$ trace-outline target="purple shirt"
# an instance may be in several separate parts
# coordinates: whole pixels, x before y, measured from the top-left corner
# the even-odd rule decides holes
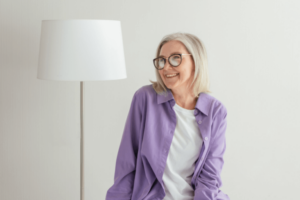
[[[175,112],[173,109],[175,102],[172,92],[169,88],[166,96],[157,94],[151,85],[144,85],[135,92],[131,104],[117,156],[114,179],[114,183],[108,190],[106,196],[106,200],[162,200],[165,195],[165,190],[162,178],[168,154],[172,141],[177,121]],[[227,111],[225,106],[218,100],[214,97],[206,93],[201,93],[196,104],[194,113],[203,141],[199,156],[196,162],[191,184],[194,190],[194,200],[229,200],[229,197],[219,189],[222,185],[221,177],[221,173],[224,162],[223,157],[226,147],[225,135],[227,123]],[[193,163],[187,163],[188,166]]]

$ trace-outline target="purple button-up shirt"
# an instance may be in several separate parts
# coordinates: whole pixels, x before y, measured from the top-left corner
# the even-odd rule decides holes
[[[173,109],[175,102],[172,92],[169,88],[166,96],[156,93],[151,84],[142,86],[134,94],[122,137],[117,156],[114,179],[114,183],[108,190],[106,196],[106,200],[162,200],[165,195],[165,191],[162,178],[165,167],[168,154],[172,141],[177,121],[175,112]],[[202,147],[195,165],[195,169],[192,177],[191,184],[194,190],[194,200],[229,200],[229,197],[219,189],[222,185],[221,177],[221,173],[224,162],[223,157],[226,147],[225,135],[227,123],[227,111],[225,106],[218,100],[214,97],[206,93],[201,93],[197,101],[194,114],[203,140]],[[189,166],[193,163],[185,163]]]

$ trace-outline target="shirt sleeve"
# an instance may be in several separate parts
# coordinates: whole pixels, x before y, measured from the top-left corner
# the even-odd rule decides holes
[[[106,196],[106,200],[129,200],[131,199],[134,181],[135,176],[136,164],[137,155],[139,147],[139,141],[142,116],[142,103],[139,95],[137,90],[133,97],[127,118],[124,129],[119,148],[116,161],[115,171],[114,178],[114,182],[112,186],[108,190]]]
[[[225,107],[221,104],[222,106],[217,110],[216,114],[212,123],[211,132],[212,138],[209,151],[207,157],[204,161],[203,167],[199,175],[196,179],[194,198],[194,200],[229,200],[229,197],[225,194],[219,189],[222,186],[221,173],[224,162],[223,157],[226,147],[225,135],[227,124],[227,111]]]

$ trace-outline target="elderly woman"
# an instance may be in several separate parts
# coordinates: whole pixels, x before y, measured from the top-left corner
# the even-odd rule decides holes
[[[224,162],[223,156],[226,148],[225,134],[227,123],[227,109],[218,99],[210,95],[206,51],[201,41],[195,35],[184,33],[174,33],[164,37],[157,48],[156,57],[153,61],[156,72],[157,83],[151,80],[151,84],[143,86],[135,92],[127,118],[117,157],[114,178],[114,184],[107,190],[106,200],[229,200],[228,196],[219,189],[222,185],[221,173]]]

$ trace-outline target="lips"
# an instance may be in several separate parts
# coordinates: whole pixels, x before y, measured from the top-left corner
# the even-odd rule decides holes
[[[179,75],[179,73],[177,73],[177,74],[169,77],[166,75],[171,75],[169,74],[165,75],[166,78],[170,78],[175,77]]]

